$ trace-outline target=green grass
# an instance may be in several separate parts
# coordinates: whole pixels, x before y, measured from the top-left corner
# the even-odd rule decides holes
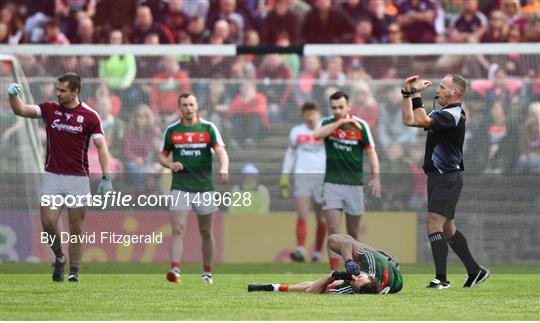
[[[423,287],[432,277],[428,270],[432,268],[426,264],[403,266],[405,287],[399,294],[390,295],[319,295],[296,293],[247,293],[246,286],[251,282],[274,282],[287,284],[319,278],[321,272],[327,272],[326,264],[304,264],[226,265],[216,266],[213,286],[203,285],[198,274],[183,274],[181,284],[170,284],[164,280],[166,265],[130,264],[89,264],[84,267],[80,284],[54,283],[50,281],[50,265],[40,264],[1,264],[0,295],[0,319],[5,320],[540,320],[540,280],[537,266],[491,266],[494,273],[488,281],[475,289],[462,289],[463,274],[452,274],[448,277],[455,284],[451,289],[440,291],[428,290]],[[185,272],[198,272],[200,265],[186,266]],[[459,272],[459,266],[451,266],[455,271]],[[130,274],[117,274],[123,270]],[[265,272],[260,274],[252,274],[248,272]]]

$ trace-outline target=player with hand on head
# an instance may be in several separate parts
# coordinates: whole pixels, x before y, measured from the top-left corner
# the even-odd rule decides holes
[[[466,115],[462,105],[462,99],[466,93],[467,85],[465,79],[457,74],[447,74],[441,81],[436,91],[436,99],[441,108],[427,113],[422,103],[421,92],[431,85],[431,81],[419,79],[418,75],[411,76],[405,80],[403,88],[402,114],[403,124],[407,126],[424,128],[427,132],[426,146],[423,169],[427,175],[428,187],[427,233],[431,244],[436,273],[436,277],[429,283],[428,288],[439,289],[445,289],[451,286],[446,274],[446,266],[449,244],[465,266],[468,273],[463,287],[475,287],[486,280],[491,273],[477,263],[470,252],[466,238],[456,227],[454,221],[455,210],[463,185],[462,173],[464,169],[463,154]]]
[[[331,250],[342,257],[345,263],[346,271],[342,272],[334,271],[331,275],[326,275],[314,282],[304,282],[292,285],[270,284],[251,284],[247,287],[249,292],[262,291],[291,292],[330,293],[337,294],[352,294],[356,293],[365,294],[378,294],[397,293],[403,288],[403,278],[399,268],[399,263],[390,255],[382,251],[377,251],[372,247],[357,241],[348,235],[344,234],[332,234],[328,240],[328,245]]]
[[[322,190],[325,167],[325,153],[323,141],[314,139],[314,132],[320,121],[320,109],[315,101],[306,101],[301,108],[304,123],[292,128],[289,135],[289,146],[285,154],[280,181],[280,185],[283,197],[288,198],[290,190],[290,173],[294,170],[294,182],[293,191],[298,216],[296,228],[297,248],[290,254],[291,260],[301,262],[305,261],[305,243],[307,232],[306,219],[310,210],[310,206],[313,201],[317,223],[315,247],[312,256],[312,261],[316,262],[320,260],[322,250],[326,236],[326,223],[322,206]]]
[[[216,126],[212,123],[201,118],[198,114],[199,106],[196,98],[191,92],[181,93],[178,99],[178,104],[182,118],[169,126],[164,133],[162,150],[158,157],[160,164],[172,170],[173,174],[171,193],[173,200],[177,204],[170,206],[170,218],[172,229],[172,235],[170,249],[171,269],[166,276],[170,282],[180,282],[180,264],[183,252],[183,239],[185,234],[188,217],[193,210],[197,214],[199,229],[202,239],[203,268],[202,281],[207,284],[213,284],[211,269],[215,244],[213,224],[214,214],[219,208],[214,199],[214,187],[212,177],[212,150],[215,152],[220,163],[219,180],[221,184],[226,184],[229,179],[229,159],[220,134]]]
[[[83,234],[83,227],[90,190],[88,156],[88,147],[91,138],[96,147],[103,175],[99,186],[98,193],[105,193],[113,189],[109,174],[109,154],[99,115],[85,103],[79,100],[79,96],[81,89],[81,78],[73,73],[67,73],[57,78],[56,87],[57,103],[47,102],[36,105],[25,104],[21,97],[21,85],[13,83],[9,85],[8,90],[10,104],[13,111],[17,116],[28,118],[42,118],[44,123],[47,136],[47,152],[45,162],[45,170],[41,191],[41,196],[48,195],[74,196],[77,203],[73,205],[67,205],[70,231],[71,236]],[[48,242],[55,255],[55,260],[52,277],[53,281],[60,282],[64,281],[64,269],[66,258],[62,250],[60,235],[58,224],[63,206],[57,207],[42,204],[40,210],[43,229],[48,235]],[[72,282],[79,282],[78,272],[82,256],[82,243],[74,242],[69,244],[69,252],[70,270],[68,280]]]
[[[368,185],[371,189],[374,196],[380,199],[381,193],[379,162],[375,148],[375,144],[368,125],[364,120],[352,115],[348,95],[340,90],[331,95],[329,99],[333,116],[325,118],[321,121],[321,127],[316,129],[314,135],[316,139],[324,139],[326,155],[326,164],[323,191],[323,208],[325,212],[329,235],[340,233],[342,211],[346,213],[346,225],[348,234],[358,241],[360,232],[360,219],[365,210],[364,199],[363,158],[367,153],[372,174],[372,178]],[[339,257],[330,251],[330,268],[335,271],[339,266]]]

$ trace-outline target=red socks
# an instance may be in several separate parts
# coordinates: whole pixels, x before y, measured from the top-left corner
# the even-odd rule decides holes
[[[297,246],[302,247],[306,246],[305,245],[306,237],[307,233],[306,224],[306,220],[304,219],[298,219],[297,222],[296,230],[297,240]]]

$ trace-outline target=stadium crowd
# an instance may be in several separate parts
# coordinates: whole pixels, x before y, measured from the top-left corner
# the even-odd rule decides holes
[[[111,30],[119,30],[127,41],[134,44],[153,43],[165,44],[186,43],[212,43],[216,42],[251,45],[255,43],[278,45],[282,38],[288,38],[291,44],[316,43],[394,43],[392,34],[403,33],[403,42],[414,43],[470,42],[534,42],[540,40],[539,21],[540,6],[536,0],[467,0],[463,1],[449,0],[303,0],[215,0],[119,0],[20,0],[5,2],[1,10],[0,31],[1,43],[17,44],[22,43],[85,44],[108,43]]]
[[[349,94],[354,114],[367,121],[381,152],[384,193],[380,209],[423,209],[426,192],[421,166],[423,153],[422,143],[412,149],[405,149],[418,141],[418,131],[402,126],[400,83],[394,81],[416,72],[428,77],[451,71],[458,71],[471,81],[471,94],[467,97],[468,129],[465,151],[468,169],[473,172],[540,172],[540,69],[532,55],[483,55],[427,57],[420,61],[408,56],[372,57],[348,56],[322,57],[289,55],[190,56],[137,57],[127,54],[107,57],[91,56],[19,56],[20,61],[37,101],[56,100],[50,78],[66,72],[77,72],[85,81],[81,97],[100,113],[112,156],[111,167],[113,173],[123,170],[135,174],[159,172],[155,153],[159,150],[161,129],[178,118],[177,101],[179,92],[191,90],[198,96],[203,116],[216,124],[233,150],[241,145],[251,147],[285,123],[288,127],[299,120],[299,107],[307,100],[315,100],[326,109],[329,94],[341,89]],[[264,44],[283,46],[305,43],[451,43],[540,42],[540,3],[534,0],[452,1],[406,0],[402,1],[318,0],[216,1],[194,0],[74,0],[36,1],[5,2],[0,12],[0,43],[81,44],[241,44],[253,46]],[[158,185],[155,178],[135,176],[133,188],[142,190],[155,189]],[[97,151],[89,151],[90,165],[97,165]],[[6,141],[11,133],[1,136]]]

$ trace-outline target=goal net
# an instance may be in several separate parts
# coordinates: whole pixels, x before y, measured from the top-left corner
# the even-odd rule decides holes
[[[365,120],[369,126],[380,159],[383,198],[374,198],[366,187],[366,208],[368,212],[418,213],[418,260],[428,260],[430,256],[423,229],[427,190],[422,167],[425,138],[425,131],[402,126],[400,87],[406,77],[415,74],[432,81],[433,85],[423,93],[425,107],[431,110],[437,84],[446,73],[459,73],[468,80],[468,90],[463,102],[467,117],[467,130],[464,150],[465,182],[456,216],[458,225],[469,234],[470,245],[483,261],[533,262],[540,259],[538,248],[540,224],[540,70],[540,47],[536,44],[506,44],[484,45],[349,45],[305,45],[299,53],[261,53],[269,48],[248,49],[231,46],[135,46],[3,46],[2,53],[14,55],[21,64],[21,75],[2,73],[2,141],[0,167],[3,173],[33,173],[43,153],[46,141],[43,130],[36,130],[33,123],[22,125],[9,109],[6,87],[12,81],[23,82],[26,102],[55,101],[55,77],[66,72],[75,72],[83,78],[81,99],[95,109],[101,117],[109,146],[115,189],[132,194],[167,194],[171,176],[157,164],[163,130],[180,117],[177,105],[179,92],[192,91],[198,99],[201,117],[214,123],[221,133],[231,160],[231,184],[215,187],[221,192],[241,191],[248,172],[260,185],[250,189],[257,193],[257,205],[234,211],[222,205],[219,225],[221,245],[229,233],[224,222],[229,213],[254,216],[271,213],[295,212],[294,198],[282,196],[280,186],[283,158],[289,144],[289,130],[302,121],[300,106],[311,99],[320,106],[323,116],[330,115],[328,96],[339,89],[348,93],[353,114]],[[97,226],[115,225],[128,232],[139,232],[144,229],[167,230],[166,206],[110,209],[113,216],[89,221]],[[8,211],[16,213],[18,208],[38,210],[37,191],[17,191],[17,195],[2,194],[2,226],[8,226],[5,205],[15,205]],[[150,251],[145,255],[132,250],[123,256],[111,256],[113,251],[93,252],[86,257],[94,260],[167,261],[166,252]],[[99,181],[100,169],[96,151],[91,146],[89,153],[93,190]],[[194,229],[187,239],[195,251],[185,257],[198,260],[199,239]],[[150,218],[138,215],[136,211],[160,213],[163,219],[158,226]],[[22,185],[2,181],[3,192]],[[366,183],[371,179],[367,160],[363,171]],[[227,261],[222,245],[218,261]],[[28,221],[40,224],[35,211]],[[4,72],[7,64],[15,60],[2,60]],[[33,196],[22,201],[21,196]],[[292,240],[294,228],[289,229]]]

